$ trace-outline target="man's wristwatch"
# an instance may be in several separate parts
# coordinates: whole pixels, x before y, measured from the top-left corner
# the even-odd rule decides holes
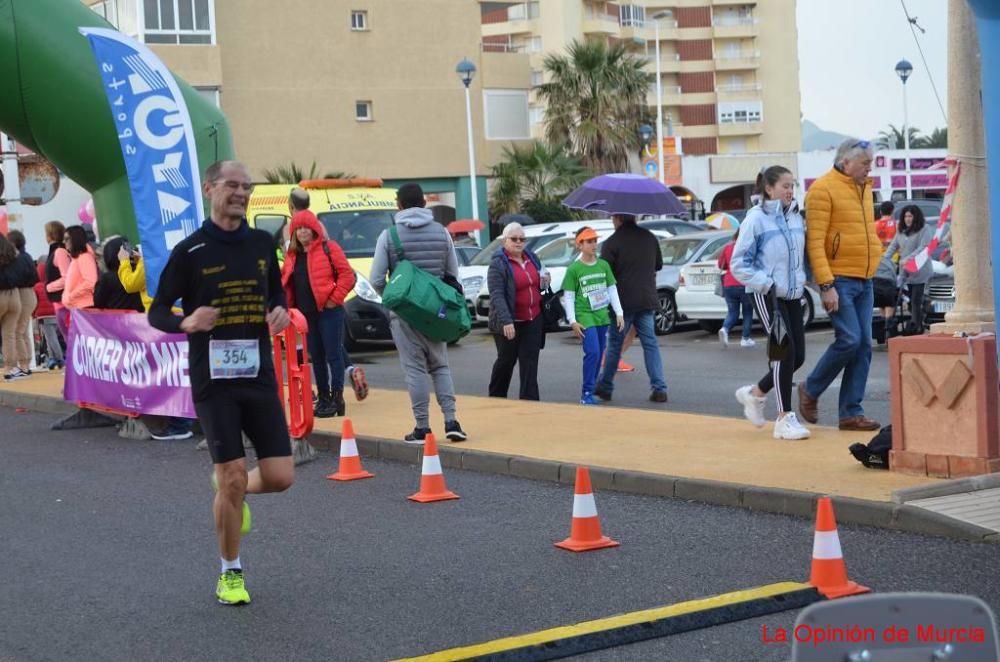
[[[820,283],[819,288],[821,292],[826,292],[834,288],[834,284],[835,283],[831,282],[829,283],[821,284]]]

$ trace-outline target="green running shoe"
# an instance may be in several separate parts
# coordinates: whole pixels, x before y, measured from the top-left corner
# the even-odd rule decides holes
[[[246,588],[243,574],[241,570],[227,570],[221,574],[217,584],[216,595],[218,603],[228,605],[249,604],[251,600]]]
[[[250,509],[246,501],[244,499],[242,507],[241,535],[246,535],[252,531],[252,518]],[[213,471],[210,477],[210,483],[214,492],[218,492],[218,486],[217,477],[214,471]]]

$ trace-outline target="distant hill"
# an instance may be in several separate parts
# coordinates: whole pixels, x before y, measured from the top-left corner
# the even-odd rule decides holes
[[[802,151],[812,151],[836,148],[842,141],[850,137],[846,135],[831,131],[825,131],[809,120],[803,120],[801,125],[802,147]]]

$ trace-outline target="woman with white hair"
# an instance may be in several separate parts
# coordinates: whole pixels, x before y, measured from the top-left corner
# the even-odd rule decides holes
[[[534,253],[526,249],[526,238],[523,226],[515,222],[505,226],[502,234],[503,244],[493,256],[488,270],[487,281],[490,299],[489,330],[494,334],[497,350],[497,358],[493,367],[489,387],[489,396],[507,398],[515,364],[519,364],[520,387],[519,396],[521,400],[539,400],[537,373],[539,354],[545,339],[541,293],[548,285],[549,275]]]

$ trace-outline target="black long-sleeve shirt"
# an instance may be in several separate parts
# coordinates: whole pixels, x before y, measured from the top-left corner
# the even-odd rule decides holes
[[[169,333],[181,333],[180,323],[183,318],[170,311],[174,301],[181,300],[185,317],[201,306],[213,306],[221,311],[213,331],[189,334],[189,371],[194,401],[203,401],[211,395],[212,382],[209,369],[209,340],[259,339],[260,365],[257,378],[224,380],[221,385],[254,382],[270,386],[275,384],[270,337],[265,315],[275,307],[286,307],[286,302],[271,236],[266,232],[249,228],[245,221],[236,231],[226,232],[207,219],[202,227],[175,246],[159,280],[156,294],[148,315],[151,326]]]

